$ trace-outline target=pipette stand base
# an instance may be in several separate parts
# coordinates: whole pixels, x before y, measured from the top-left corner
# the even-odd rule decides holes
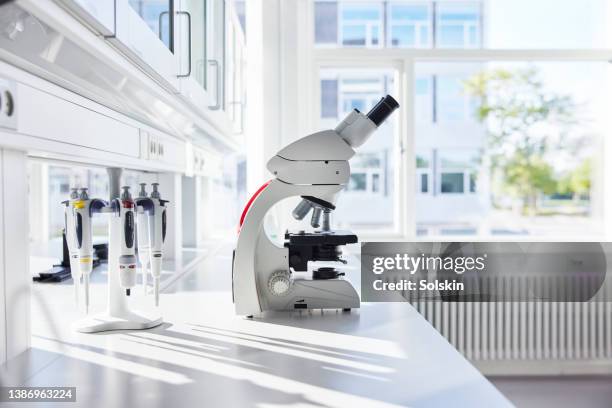
[[[76,331],[83,333],[92,333],[116,330],[140,330],[152,328],[160,325],[163,321],[161,315],[156,312],[125,311],[118,316],[112,316],[107,313],[98,314],[86,317],[76,322],[73,327]]]

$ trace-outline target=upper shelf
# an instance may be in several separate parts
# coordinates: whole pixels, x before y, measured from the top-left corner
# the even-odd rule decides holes
[[[213,149],[222,153],[240,150],[242,135],[236,132],[236,124],[232,122],[231,115],[223,109],[214,109],[216,103],[211,104],[206,89],[185,86],[196,79],[180,76],[180,64],[176,64],[176,72],[170,64],[163,69],[150,61],[156,61],[155,55],[165,48],[178,62],[181,56],[192,57],[192,53],[178,53],[182,38],[178,35],[173,46],[174,54],[150,31],[143,20],[138,23],[138,15],[128,4],[128,0],[105,1],[95,0],[98,10],[104,10],[104,3],[118,4],[113,25],[109,25],[108,12],[99,20],[84,21],[52,1],[21,0],[4,6],[0,18],[0,25],[8,27],[0,35],[0,58],[32,73],[174,137]],[[137,48],[146,41],[158,41],[158,47]],[[61,3],[82,4],[93,3],[87,0],[61,0]],[[108,35],[113,29],[117,35]],[[122,29],[114,24],[123,24]]]

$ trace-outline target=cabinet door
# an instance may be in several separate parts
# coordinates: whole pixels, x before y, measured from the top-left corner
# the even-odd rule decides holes
[[[209,25],[208,0],[180,0],[176,11],[177,31],[177,47],[180,65],[179,75],[181,96],[189,102],[197,109],[206,109],[211,103],[207,90],[208,86],[207,77]]]
[[[179,64],[175,52],[175,0],[116,0],[116,32],[114,37],[108,39],[135,61],[150,74],[169,85],[173,90],[178,90],[178,80]]]
[[[226,63],[225,52],[226,37],[225,28],[227,23],[226,16],[226,1],[222,0],[208,0],[207,4],[208,16],[207,20],[208,22],[208,36],[207,40],[208,52],[206,68],[206,79],[207,89],[210,96],[210,104],[209,108],[213,110],[219,110],[224,109],[224,104]]]
[[[63,6],[71,11],[102,35],[107,36],[111,36],[115,34],[115,0],[57,0],[59,4]]]
[[[246,50],[244,33],[236,11],[232,3],[227,3],[227,10],[226,42],[225,51],[226,72],[225,85],[225,94],[224,98],[226,111],[233,124],[234,133],[238,134],[243,133],[245,109],[245,80],[244,82],[246,59]]]

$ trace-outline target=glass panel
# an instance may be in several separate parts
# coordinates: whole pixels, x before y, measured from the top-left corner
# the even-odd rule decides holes
[[[373,37],[390,47],[432,47],[449,48],[536,48],[540,49],[555,48],[612,48],[612,38],[608,31],[609,1],[605,0],[498,0],[486,2],[486,13],[483,14],[485,1],[448,1],[432,2],[393,1],[385,2],[381,0],[363,3],[347,0],[343,1],[315,1],[315,43],[320,44],[374,46],[365,36],[366,24],[375,24],[378,35]],[[337,35],[339,26],[341,34],[345,25],[362,27],[358,38],[347,39],[346,43]],[[386,13],[382,13],[384,4],[388,4]],[[432,36],[435,9],[435,32]],[[484,24],[487,28],[486,33],[482,32]]]
[[[337,33],[338,9],[337,2],[315,2],[315,42],[318,44],[337,44]]]
[[[344,25],[342,29],[343,45],[354,46],[362,46],[366,45],[366,25]]]
[[[349,187],[338,196],[337,209],[332,215],[333,227],[339,229],[349,229],[354,231],[393,230],[395,226],[394,221],[394,183],[395,177],[393,161],[395,153],[394,132],[395,116],[384,123],[366,143],[357,150],[357,154],[350,161],[352,175]],[[321,69],[320,74],[322,90],[327,88],[325,94],[330,101],[324,100],[322,91],[320,129],[334,128],[355,106],[366,113],[385,93],[392,93],[394,71],[383,69],[351,69],[330,67]],[[324,115],[330,112],[337,99],[339,108],[336,117]],[[335,89],[337,93],[335,96],[330,95],[330,89]],[[329,81],[334,81],[338,85],[334,88]],[[329,110],[322,108],[327,105],[331,106]]]
[[[420,185],[420,189],[421,193],[427,193],[428,191],[428,174],[421,174]]]
[[[443,122],[471,121],[474,114],[473,107],[474,103],[473,98],[465,92],[463,82],[470,78],[465,75],[440,74],[436,76],[436,95],[435,99],[436,103],[436,121]]]
[[[321,79],[321,113],[323,118],[334,118],[338,117],[338,81],[334,79],[335,80],[331,80]]]
[[[440,116],[457,112],[457,100],[443,96],[445,89],[459,90],[470,102],[464,105],[464,115],[456,115],[453,121],[415,121],[415,138],[417,191],[421,191],[425,173],[429,178],[429,194],[416,194],[416,229],[421,236],[476,234],[484,237],[503,235],[534,237],[580,237],[597,240],[603,239],[604,187],[609,181],[603,165],[605,158],[601,143],[611,135],[605,118],[611,102],[608,94],[600,91],[612,72],[606,62],[490,62],[468,63],[428,62],[415,64],[417,78],[428,74],[439,78],[452,78],[453,86],[447,87],[439,81],[437,108]],[[422,90],[415,86],[415,101]]]
[[[375,4],[341,3],[341,9],[340,20],[341,29],[342,45],[349,46],[378,46],[380,43],[382,23],[381,5]]]
[[[397,47],[403,47],[414,46],[416,43],[415,25],[404,25],[406,26],[393,25],[391,29],[391,36],[390,40],[392,46]]]
[[[433,77],[431,76],[418,76],[415,80],[415,97],[414,101],[415,107],[415,120],[421,122],[429,123],[433,120],[434,104],[432,85]]]
[[[364,173],[352,173],[350,177],[350,180],[347,189],[349,191],[365,191],[366,189],[366,174]]]
[[[376,193],[380,191],[380,174],[372,174],[372,192]]]
[[[429,46],[429,32],[431,25],[431,18],[430,7],[427,5],[392,3],[389,5],[388,20],[388,24],[390,28],[390,37],[387,44],[392,47],[425,47]]]
[[[207,55],[206,51],[207,33],[207,19],[206,6],[207,2],[202,0],[182,0],[183,11],[190,13],[191,23],[191,75],[202,87],[206,88]],[[189,34],[187,33],[188,25],[186,20],[183,26],[185,38],[184,44],[186,48],[180,57],[188,58],[189,54],[187,48],[189,44],[187,40]],[[179,18],[187,19],[186,15],[180,13]]]
[[[463,193],[464,187],[463,181],[464,175],[463,173],[441,173],[441,193]]]
[[[173,14],[173,0],[129,0],[129,4],[146,23],[149,27],[172,52],[173,50],[173,40],[171,19],[168,17]]]
[[[436,25],[437,31],[436,47],[444,48],[471,48],[481,46],[479,39],[480,33],[481,5],[477,3],[436,3],[437,19]]]
[[[606,0],[540,0],[536,1],[528,0],[497,0],[487,2],[486,23],[487,27],[486,44],[488,48],[533,48],[537,49],[556,48],[560,49],[589,48],[609,48],[612,44],[612,38],[609,34],[610,1]]]

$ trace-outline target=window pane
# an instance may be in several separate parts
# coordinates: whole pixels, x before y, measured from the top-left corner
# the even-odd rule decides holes
[[[350,180],[348,185],[347,190],[352,191],[365,191],[366,189],[366,174],[364,173],[354,173],[350,175]]]
[[[415,27],[412,25],[398,26],[400,25],[394,25],[391,29],[391,45],[395,47],[404,47],[413,46],[416,44],[416,40]]]
[[[469,121],[474,114],[470,97],[464,90],[464,82],[470,78],[466,75],[452,75],[442,74],[436,76],[436,109],[437,115],[436,120],[442,122],[449,121]]]
[[[448,3],[436,3],[437,17],[437,47],[452,48],[477,47],[481,45],[478,40],[480,29],[481,7],[479,3],[460,3],[456,4]]]
[[[352,46],[362,46],[366,45],[366,25],[344,25],[342,31],[343,45]]]
[[[540,0],[536,1],[528,0],[497,0],[488,2],[486,15],[487,21],[486,45],[490,48],[532,48],[539,49],[554,48],[563,49],[586,48],[609,48],[612,44],[612,39],[607,29],[609,25],[610,5],[609,0]]]
[[[428,175],[426,174],[421,174],[420,187],[421,194],[422,193],[427,193],[428,191]]]
[[[349,187],[338,196],[337,209],[332,216],[332,225],[338,229],[349,229],[353,231],[392,231],[395,227],[394,217],[395,211],[394,189],[395,171],[393,160],[395,155],[394,128],[397,115],[393,115],[390,119],[383,123],[366,143],[357,149],[357,153],[350,161],[352,175]],[[337,96],[330,98],[338,100],[338,105],[341,109],[335,117],[321,115],[320,129],[333,129],[354,106],[366,112],[386,94],[392,92],[394,71],[383,69],[352,69],[331,67],[321,69],[320,74],[321,81],[337,80]],[[322,105],[329,103],[322,100]]]
[[[464,185],[463,181],[464,175],[463,173],[441,173],[441,193],[463,193],[464,189]]]
[[[400,20],[415,21],[420,21],[427,22],[430,17],[429,12],[429,7],[426,5],[400,5],[392,4],[390,8],[391,8],[391,19],[394,21]]]
[[[420,122],[431,123],[433,118],[434,103],[432,85],[432,76],[417,76],[415,80],[415,96],[414,100],[415,108],[415,120]]]
[[[465,45],[464,36],[464,29],[462,26],[450,25],[446,25],[440,27],[438,31],[438,46],[444,47],[448,47],[459,48]]]
[[[372,177],[372,192],[376,193],[380,191],[380,174],[373,174]]]
[[[428,5],[409,5],[395,4],[391,3],[389,7],[388,18],[388,23],[391,28],[390,33],[389,46],[396,47],[424,47],[429,45],[429,30],[431,26],[431,20],[430,9]]]
[[[363,21],[365,20],[376,21],[380,18],[380,14],[379,10],[377,6],[363,6],[352,4],[343,4],[343,8],[342,15],[343,19],[347,21]]]
[[[416,77],[431,75],[438,78],[438,96],[436,104],[440,117],[454,117],[453,121],[415,121],[416,180],[418,193],[421,189],[425,173],[429,178],[429,194],[415,194],[418,235],[461,234],[470,233],[485,237],[507,235],[533,237],[582,237],[599,241],[603,238],[604,186],[610,182],[603,165],[605,158],[601,143],[612,135],[604,117],[610,106],[610,96],[600,91],[612,72],[610,64],[595,62],[490,62],[468,63],[429,62],[415,64]],[[457,99],[458,92],[468,99],[461,111]],[[423,89],[414,87],[415,101]]]
[[[391,47],[431,47],[448,48],[556,48],[573,49],[588,48],[603,49],[612,47],[612,38],[608,31],[609,1],[605,0],[534,0],[457,1],[425,2],[372,0],[364,4],[349,0],[333,1],[315,1],[315,43],[320,44],[334,44],[338,46],[374,46],[378,43]],[[360,26],[363,30],[358,38],[347,39],[337,38],[338,26],[343,34],[345,25]],[[486,33],[482,32],[484,23],[487,28]],[[373,31],[368,32],[368,24]],[[485,3],[486,13],[482,12]]]
[[[333,44],[337,43],[337,25],[338,13],[337,9],[338,7],[336,2],[315,2],[315,42],[318,44]]]
[[[340,22],[341,26],[342,45],[349,46],[377,46],[380,44],[382,23],[381,7],[379,4],[367,5],[341,2],[341,18]]]
[[[173,50],[171,27],[169,17],[172,11],[171,0],[129,0],[130,7],[138,13],[147,24],[151,30],[155,33],[170,50]]]
[[[329,80],[321,79],[321,111],[322,117],[327,118],[336,118],[338,115],[338,80]]]

